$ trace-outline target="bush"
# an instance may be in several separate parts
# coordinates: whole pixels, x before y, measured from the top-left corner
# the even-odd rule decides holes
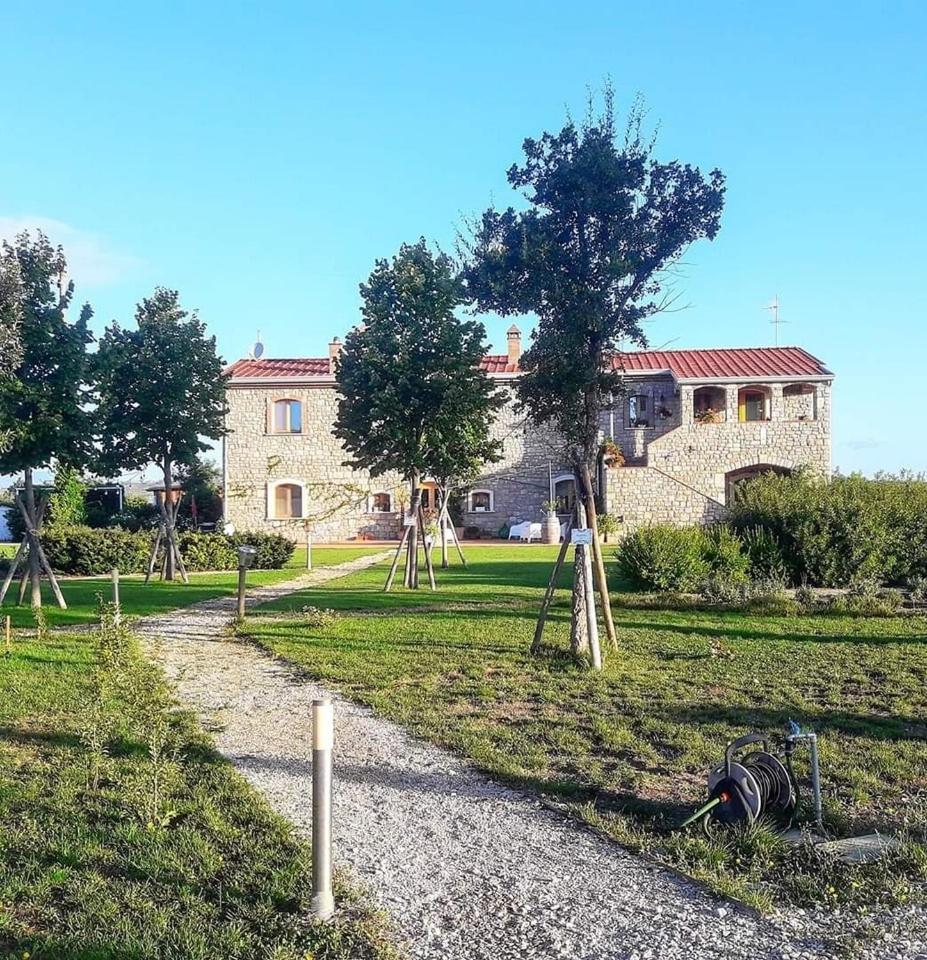
[[[63,574],[89,576],[106,574],[115,566],[122,574],[139,573],[146,571],[152,543],[152,531],[133,532],[119,528],[70,527],[50,530],[42,534],[42,542],[50,563],[55,570]],[[264,533],[241,533],[231,537],[221,534],[188,533],[179,534],[179,543],[186,567],[191,571],[232,570],[237,568],[237,545],[246,543],[256,547],[257,551],[253,567],[263,569],[280,569],[287,563],[294,551],[294,542],[276,534]]]
[[[678,527],[667,525],[654,525],[640,528],[624,538],[616,553],[620,575],[639,588],[663,591],[695,591],[703,582],[711,571],[706,557],[706,535],[702,529],[695,527]]]
[[[724,580],[733,585],[747,582],[750,568],[750,559],[744,551],[741,541],[728,527],[722,524],[717,524],[706,529],[704,539],[703,556],[709,567],[710,575],[719,580]]]
[[[740,485],[729,515],[729,524],[743,539],[753,563],[774,561],[773,541],[778,545],[789,583],[836,587],[848,585],[862,578],[897,584],[914,577],[927,575],[927,481],[911,475],[882,475],[870,480],[859,475],[836,476],[829,482],[801,471],[789,476],[766,475]]]
[[[98,529],[86,527],[62,527],[48,530],[42,533],[42,543],[51,566],[58,572],[75,575],[99,575],[107,573],[115,567],[122,573],[137,573],[146,570],[151,546],[151,536],[120,529]]]
[[[777,579],[785,581],[789,579],[789,570],[780,544],[774,533],[762,526],[752,526],[740,531],[738,535],[748,559],[750,576],[759,579]]]
[[[124,502],[122,510],[114,514],[106,520],[105,526],[114,527],[121,527],[129,531],[149,530],[158,523],[158,509],[153,502],[143,497],[127,497]]]
[[[228,539],[236,550],[239,545],[250,545],[256,547],[257,551],[252,567],[260,569],[281,569],[286,565],[293,555],[295,548],[295,543],[291,540],[278,534],[259,532],[249,532],[245,531],[233,535],[229,537],[222,534],[187,534],[195,537]],[[237,567],[237,556],[232,567]]]

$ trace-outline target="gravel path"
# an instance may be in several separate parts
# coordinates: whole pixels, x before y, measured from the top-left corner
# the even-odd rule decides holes
[[[420,960],[514,960],[561,958],[572,960],[716,960],[780,960],[844,956],[819,936],[823,925],[833,935],[844,921],[801,913],[765,920],[709,897],[698,886],[647,863],[530,798],[492,782],[449,753],[410,737],[401,728],[338,696],[334,696],[336,721],[334,842],[336,866],[364,882],[391,917],[409,955]],[[331,693],[252,645],[228,640],[224,632],[234,612],[234,598],[221,598],[139,622],[138,628],[185,701],[214,729],[218,747],[279,811],[307,835],[310,829],[311,701]],[[927,921],[923,912],[911,910],[882,922],[878,941],[858,945],[854,956],[882,960],[926,960]],[[268,600],[376,563],[382,554],[319,570],[294,581],[252,591],[251,603]]]

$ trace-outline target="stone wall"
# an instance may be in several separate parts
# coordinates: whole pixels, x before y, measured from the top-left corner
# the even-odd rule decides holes
[[[724,505],[685,483],[657,469],[647,466],[627,466],[606,471],[606,499],[607,511],[615,516],[622,525],[622,532],[628,532],[643,525],[658,524],[693,525],[714,522],[721,518],[725,511]]]
[[[342,465],[348,457],[341,442],[332,433],[338,398],[330,386],[277,389],[232,387],[229,391],[228,436],[225,441],[228,484],[226,516],[240,530],[270,530],[301,541],[305,536],[304,521],[273,518],[273,488],[280,483],[297,483],[303,488],[303,514],[311,521],[313,537],[320,542],[357,538],[394,538],[400,531],[401,517],[397,495],[402,485],[397,475],[371,479],[367,473]],[[272,403],[279,398],[302,401],[302,433],[281,435],[270,431]],[[394,509],[389,513],[370,512],[372,494],[379,492],[390,493]]]
[[[738,423],[737,394],[742,384],[725,384],[725,422],[700,424],[693,416],[693,386],[684,384],[677,390],[670,379],[656,377],[636,383],[632,390],[649,398],[652,426],[634,427],[628,421],[628,402],[624,397],[603,417],[602,432],[619,442],[631,466],[605,471],[604,497],[608,511],[623,517],[628,528],[648,522],[697,523],[715,519],[723,513],[731,473],[763,464],[786,469],[806,465],[830,474],[830,385],[816,383],[813,394],[768,384],[770,421]],[[331,382],[280,390],[269,386],[234,386],[230,388],[226,464],[228,482],[227,517],[238,529],[273,530],[300,541],[305,535],[305,521],[275,519],[272,493],[277,483],[297,483],[303,490],[304,516],[311,521],[314,538],[320,542],[359,538],[394,538],[401,532],[400,478],[396,475],[372,480],[367,473],[343,465],[348,455],[332,433],[338,398]],[[472,488],[492,493],[492,510],[471,513],[464,502],[463,526],[474,526],[489,535],[519,520],[541,520],[541,504],[549,498],[549,479],[569,474],[560,443],[552,433],[532,426],[513,409],[511,380],[499,383],[511,396],[492,427],[492,434],[503,442],[503,460],[488,467]],[[295,399],[303,403],[302,433],[279,435],[272,432],[272,403],[278,399]],[[372,494],[390,493],[393,509],[388,513],[371,512]],[[659,415],[665,405],[669,416]]]

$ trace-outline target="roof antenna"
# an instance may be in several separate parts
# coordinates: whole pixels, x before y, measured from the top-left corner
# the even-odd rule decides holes
[[[249,353],[249,359],[254,360],[259,360],[263,356],[265,349],[264,345],[261,339],[261,333],[258,329],[256,340]]]
[[[770,322],[774,327],[775,331],[775,347],[780,346],[779,341],[780,325],[789,322],[780,318],[779,310],[780,306],[778,293],[770,303],[762,308],[771,311],[773,316]]]

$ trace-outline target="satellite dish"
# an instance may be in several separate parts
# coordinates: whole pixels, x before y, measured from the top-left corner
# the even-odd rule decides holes
[[[249,358],[253,360],[258,360],[263,356],[265,349],[264,345],[261,339],[261,333],[258,329],[256,340],[249,354]]]

